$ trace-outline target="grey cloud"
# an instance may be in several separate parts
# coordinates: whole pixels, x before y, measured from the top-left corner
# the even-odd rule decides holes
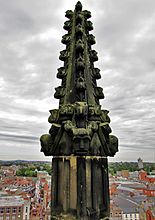
[[[1,151],[2,158],[17,158],[18,148],[23,149],[24,153],[23,158],[39,158],[46,159],[39,151],[40,148],[39,143],[23,137],[33,137],[37,139],[42,133],[46,133],[50,126],[47,121],[49,114],[48,110],[58,106],[58,101],[53,98],[54,88],[62,83],[56,77],[57,68],[64,64],[58,60],[59,52],[65,47],[60,43],[62,35],[66,33],[62,28],[65,17],[65,10],[74,8],[76,1],[42,1],[18,0],[10,1],[6,0],[1,3],[0,14],[1,23],[0,26],[0,46],[1,50],[0,59],[0,111],[1,131],[7,135],[10,133],[18,137],[9,137],[10,142],[3,140],[7,137],[0,138],[0,146],[5,146],[6,152]],[[105,98],[101,103],[104,108],[110,110],[112,132],[120,138],[120,150],[114,160],[136,160],[139,156],[144,157],[144,160],[153,160],[154,148],[154,127],[155,119],[154,115],[155,103],[155,76],[154,72],[155,66],[155,47],[155,15],[154,10],[155,4],[154,0],[144,1],[146,0],[116,0],[97,0],[99,1],[91,0],[83,3],[84,8],[92,12],[92,21],[94,24],[94,33],[97,43],[93,48],[98,51],[99,56],[99,60],[94,66],[101,68],[102,78],[97,83],[104,88]],[[145,154],[141,154],[142,149]]]
[[[4,138],[8,138],[21,139],[25,139],[32,140],[32,141],[36,140],[36,137],[30,136],[16,135],[10,134],[6,134],[0,133],[0,136]]]

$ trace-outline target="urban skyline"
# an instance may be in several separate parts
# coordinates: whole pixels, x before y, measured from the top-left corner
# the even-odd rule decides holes
[[[61,67],[62,63],[59,59],[59,53],[64,47],[61,42],[62,35],[66,33],[63,29],[63,25],[66,20],[65,15],[65,11],[69,9],[73,10],[76,1],[67,0],[63,1],[46,1],[39,0],[35,2],[23,0],[24,1],[15,0],[14,2],[6,1],[1,4],[1,10],[0,43],[1,51],[0,62],[1,66],[0,75],[0,119],[1,123],[0,142],[0,159],[7,160],[11,159],[42,160],[49,160],[40,151],[39,137],[49,129],[50,125],[47,120],[49,115],[48,110],[58,107],[58,102],[54,97],[54,88],[60,85],[60,81],[56,78],[57,68]],[[93,48],[98,52],[99,61],[96,63],[96,67],[100,68],[102,79],[97,82],[104,89],[105,99],[101,102],[102,108],[110,110],[111,126],[113,132],[119,139],[119,152],[109,161],[135,161],[140,157],[145,161],[155,161],[155,149],[154,145],[155,139],[154,135],[155,131],[154,125],[155,119],[154,113],[155,103],[154,95],[155,91],[154,59],[155,55],[154,49],[155,33],[155,16],[154,12],[155,2],[151,0],[148,2],[144,1],[116,0],[107,1],[103,0],[91,0],[87,1],[81,1],[84,9],[88,9],[92,12],[92,16],[91,20],[95,26],[92,32],[96,38],[96,43]]]

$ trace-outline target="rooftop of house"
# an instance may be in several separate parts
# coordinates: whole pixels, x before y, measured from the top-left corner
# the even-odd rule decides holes
[[[150,184],[149,186],[148,184],[148,189],[151,190],[153,190],[154,192],[155,188],[155,184]]]
[[[123,212],[123,214],[134,214],[139,213],[139,204],[136,202],[132,200],[128,197],[125,197],[121,195],[116,196],[118,197],[114,197],[114,204],[120,207]]]
[[[121,185],[120,185],[116,188],[119,190],[121,190],[134,193],[136,192],[136,190],[128,187],[125,187]]]
[[[43,170],[44,171],[37,171],[37,173],[42,174],[48,174],[48,172]]]
[[[137,189],[142,188],[146,188],[146,185],[144,183],[134,182],[125,182],[121,183],[122,188],[123,187],[134,188],[135,189],[136,188]]]
[[[153,204],[155,208],[155,197],[147,197],[148,200],[153,203]]]
[[[136,195],[132,197],[131,200],[135,201],[135,202],[140,204],[141,203],[146,201],[147,200],[147,196],[145,195]]]
[[[155,178],[155,175],[147,175],[148,178]]]

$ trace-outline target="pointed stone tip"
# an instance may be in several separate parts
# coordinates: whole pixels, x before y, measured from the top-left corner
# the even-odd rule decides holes
[[[82,5],[80,1],[78,1],[75,7],[76,11],[81,11],[82,9]]]

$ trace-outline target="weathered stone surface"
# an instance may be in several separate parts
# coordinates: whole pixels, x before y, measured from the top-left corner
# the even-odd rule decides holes
[[[110,134],[112,131],[110,127],[110,119],[108,115],[109,111],[101,108],[100,99],[104,99],[103,89],[97,86],[97,80],[101,78],[100,70],[94,66],[94,62],[98,60],[97,52],[90,47],[95,43],[95,37],[90,32],[93,28],[92,22],[88,20],[91,16],[91,12],[82,9],[82,5],[79,1],[75,7],[74,12],[69,10],[65,13],[68,19],[64,24],[64,29],[68,32],[62,38],[62,43],[66,45],[66,49],[60,52],[59,60],[64,61],[64,65],[58,69],[57,77],[61,80],[61,85],[57,87],[54,97],[59,99],[59,109],[50,110],[50,115],[48,120],[52,125],[48,134],[42,135],[40,139],[41,143],[41,151],[47,156],[54,156],[52,162],[53,169],[52,184],[52,219],[67,219],[90,220],[108,219],[109,213],[109,194],[108,169],[107,156],[114,156],[118,149],[118,138]]]

